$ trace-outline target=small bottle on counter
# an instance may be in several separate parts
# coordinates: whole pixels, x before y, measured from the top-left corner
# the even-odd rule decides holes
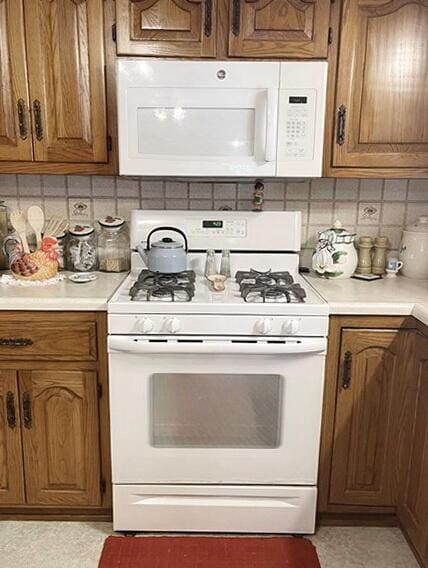
[[[225,276],[226,278],[230,278],[231,274],[230,259],[230,251],[226,249],[222,251],[222,253],[220,267],[220,274]]]
[[[388,238],[384,236],[380,236],[375,238],[374,243],[375,250],[372,262],[372,273],[376,275],[382,275],[385,273],[386,261],[386,252],[389,245]]]
[[[357,274],[371,274],[372,270],[372,257],[373,239],[369,236],[363,236],[359,238],[358,249],[358,263],[356,271]]]

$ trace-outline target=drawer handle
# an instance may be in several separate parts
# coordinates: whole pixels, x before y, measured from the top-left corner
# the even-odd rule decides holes
[[[16,426],[16,418],[15,401],[14,394],[12,391],[8,391],[6,395],[7,422],[9,428],[14,429]]]
[[[342,380],[342,388],[345,390],[349,389],[351,385],[351,381],[352,359],[352,352],[348,351],[346,351],[344,357],[343,375]]]
[[[0,346],[7,346],[18,347],[29,346],[33,345],[33,340],[28,338],[0,338]]]
[[[232,15],[232,31],[233,35],[238,36],[240,32],[241,7],[240,0],[233,0]]]
[[[30,395],[28,392],[24,392],[22,398],[23,412],[24,424],[25,428],[30,429],[32,428],[32,418],[31,399]]]

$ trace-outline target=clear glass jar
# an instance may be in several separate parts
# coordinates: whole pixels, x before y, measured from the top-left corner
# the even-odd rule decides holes
[[[120,217],[108,217],[98,221],[101,229],[98,240],[99,270],[107,272],[123,272],[130,270],[130,243],[128,231],[126,229],[125,221]]]
[[[69,236],[66,251],[66,263],[67,269],[77,272],[92,272],[96,270],[98,266],[97,245],[97,240],[94,227],[87,225],[75,225],[69,232]]]
[[[59,270],[63,270],[66,268],[65,263],[65,262],[67,239],[68,234],[66,230],[64,232],[60,234],[56,237],[57,239],[57,248],[58,260]]]

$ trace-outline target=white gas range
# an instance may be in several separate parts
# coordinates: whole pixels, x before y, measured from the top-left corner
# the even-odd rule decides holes
[[[172,211],[133,211],[131,226],[131,244],[134,249],[155,227],[172,226],[183,230],[190,242],[186,274],[164,275],[149,273],[137,253],[133,253],[133,270],[109,303],[109,343],[114,529],[126,531],[175,531],[312,533],[315,525],[316,490],[328,314],[327,305],[298,273],[298,253],[300,246],[300,214],[292,212]],[[206,249],[230,249],[231,276],[223,292],[214,291],[204,275]]]

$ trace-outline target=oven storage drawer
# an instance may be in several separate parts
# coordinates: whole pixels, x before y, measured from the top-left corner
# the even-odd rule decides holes
[[[272,533],[313,533],[315,529],[315,516],[317,492],[316,487],[270,486],[253,486],[245,487],[213,485],[209,486],[191,485],[113,485],[114,530],[119,531],[225,532]]]

